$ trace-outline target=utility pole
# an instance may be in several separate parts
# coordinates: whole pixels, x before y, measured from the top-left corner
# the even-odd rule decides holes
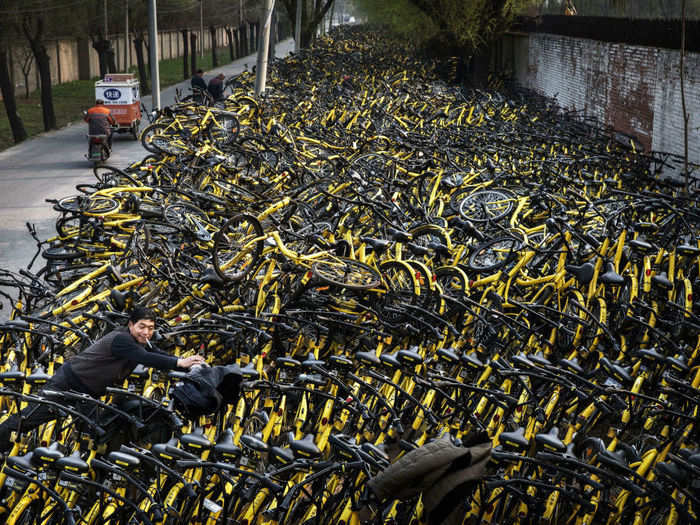
[[[296,0],[296,8],[295,31],[295,53],[299,52],[301,48],[301,41],[300,43],[301,35],[302,9],[302,2],[305,0]]]
[[[124,71],[127,72],[130,66],[130,49],[131,49],[129,37],[129,0],[125,0],[125,32],[124,36],[125,46],[124,67]]]
[[[200,0],[200,33],[199,37],[200,43],[200,57],[203,57],[204,53],[204,49],[203,16],[203,10],[204,0]]]
[[[149,24],[149,60],[151,76],[152,96],[152,105],[154,110],[158,110],[161,108],[160,99],[159,62],[158,61],[159,54],[158,43],[157,21],[156,0],[149,0],[148,8]]]
[[[688,129],[689,115],[686,108],[685,85],[685,51],[686,29],[686,0],[682,0],[681,11],[681,38],[680,61],[680,79],[681,95],[682,111],[684,135],[684,169],[683,167],[684,175],[685,193],[688,193],[689,189],[688,154]]]
[[[260,46],[257,59],[255,87],[255,97],[259,96],[265,89],[267,69],[271,21],[275,0],[265,0],[265,5],[262,17]]]

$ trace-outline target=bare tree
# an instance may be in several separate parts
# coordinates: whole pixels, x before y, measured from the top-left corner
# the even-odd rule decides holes
[[[46,131],[56,128],[56,118],[53,104],[51,78],[50,59],[44,43],[45,33],[45,21],[44,14],[40,12],[25,12],[22,17],[22,30],[28,41],[36,62],[39,73],[40,81],[42,112],[44,127]]]
[[[26,49],[23,55],[21,67],[24,79],[25,95],[25,99],[29,98],[30,91],[29,90],[29,76],[31,72],[34,59],[31,49]]]

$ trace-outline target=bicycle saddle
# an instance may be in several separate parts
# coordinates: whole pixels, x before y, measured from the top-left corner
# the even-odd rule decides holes
[[[539,351],[533,354],[528,354],[528,359],[532,362],[538,365],[543,366],[550,366],[552,365],[551,361],[546,358],[542,352],[543,351]]]
[[[42,367],[38,367],[36,370],[26,377],[26,382],[32,384],[44,384],[48,382],[52,377],[46,373]]]
[[[595,271],[595,267],[592,263],[586,262],[579,266],[569,264],[565,265],[565,270],[573,275],[580,284],[588,284],[592,279]]]
[[[603,284],[613,286],[621,286],[625,282],[624,278],[615,271],[614,266],[612,262],[607,262],[605,268],[605,272],[598,278]]]
[[[396,354],[383,353],[379,358],[380,362],[385,365],[392,369],[399,369],[402,363],[398,359]]]
[[[598,452],[597,456],[599,462],[614,469],[616,468],[620,469],[629,470],[626,451],[622,449],[615,451],[610,451],[605,449]]]
[[[466,353],[466,352],[461,355],[461,362],[469,367],[474,368],[481,370],[487,366],[473,353]]]
[[[212,447],[214,444],[199,431],[181,435],[178,439],[185,449],[191,449],[196,452],[208,449]]]
[[[219,440],[212,449],[217,458],[224,459],[235,459],[241,456],[241,449],[233,442],[233,433],[231,429],[226,429]]]
[[[22,472],[28,472],[33,471],[34,465],[32,459],[34,452],[32,451],[24,455],[20,456],[11,456],[7,457],[6,462],[9,466],[13,468]]]
[[[364,243],[369,244],[375,252],[380,255],[388,249],[392,245],[391,241],[383,239],[372,238],[370,237],[360,236],[360,241]]]
[[[297,384],[312,384],[318,386],[325,386],[327,382],[327,379],[317,374],[306,374],[302,373],[304,374],[300,374],[295,382]]]
[[[139,363],[133,370],[130,375],[130,377],[132,377],[140,379],[145,379],[148,375],[150,370],[143,365]]]
[[[578,358],[574,358],[570,360],[568,359],[562,359],[559,361],[559,365],[564,368],[576,374],[582,375],[582,376],[586,375],[586,371],[578,364]]]
[[[288,435],[289,445],[290,443],[290,449],[294,452],[295,456],[299,456],[306,459],[315,459],[321,456],[321,451],[315,443],[313,434],[307,434],[304,438],[297,440],[293,438],[293,434],[291,431]]]
[[[86,473],[89,469],[89,465],[83,460],[79,456],[79,451],[76,451],[69,456],[65,456],[60,458],[56,461],[55,466],[57,469],[69,471],[73,473]]]
[[[128,454],[116,451],[113,451],[108,454],[107,459],[111,462],[121,467],[128,469],[134,468],[141,464],[138,458]],[[91,466],[95,466],[99,468],[100,465],[91,463]]]
[[[630,383],[633,381],[631,376],[629,372],[631,371],[631,367],[623,367],[616,363],[611,361],[607,357],[603,357],[599,359],[599,363],[604,370],[609,374],[615,378],[623,383]]]
[[[631,239],[628,244],[633,251],[645,254],[653,252],[656,248],[650,243],[639,239]]]
[[[240,442],[242,447],[258,452],[267,452],[269,449],[269,445],[263,441],[262,441],[261,437],[262,437],[261,433],[256,433],[255,435],[243,434],[240,438]]]
[[[38,447],[34,449],[34,454],[31,459],[32,464],[45,467],[52,465],[60,458],[64,457],[62,453],[58,449],[58,442],[54,442],[48,447]]]
[[[667,357],[666,360],[671,366],[671,367],[675,371],[686,374],[689,370],[685,356],[681,355],[671,357]]]
[[[504,448],[519,451],[523,451],[528,448],[529,442],[524,435],[525,427],[521,427],[511,432],[502,432],[499,437],[499,442]]]
[[[409,242],[404,245],[411,251],[412,255],[421,256],[425,256],[429,255],[431,251],[429,248],[422,245],[416,244],[412,242]]]
[[[276,446],[272,446],[269,451],[269,456],[272,463],[278,465],[286,465],[292,463],[295,459],[293,452],[290,448],[284,448]]]
[[[423,359],[421,355],[417,352],[413,350],[401,350],[396,353],[396,358],[402,365],[407,366],[413,367],[423,363]]]
[[[255,368],[252,362],[244,367],[240,368],[242,379],[246,381],[258,379],[259,377],[259,372]]]
[[[694,257],[700,254],[700,249],[696,246],[690,245],[685,243],[676,247],[676,251],[681,255]]]
[[[365,352],[361,351],[356,353],[355,352],[355,356],[360,363],[367,366],[372,367],[379,365],[381,362],[374,352],[369,351]]]
[[[288,368],[297,369],[301,368],[301,362],[295,359],[287,357],[279,357],[275,359],[275,363],[278,368],[282,368],[283,367]]]
[[[338,370],[344,372],[354,369],[354,364],[352,360],[347,357],[343,356],[335,355],[331,355],[328,359],[330,367]]]
[[[390,237],[393,241],[405,243],[411,241],[411,235],[407,232],[406,232],[389,227],[387,229],[387,233],[389,233]]]
[[[316,359],[313,353],[310,353],[307,357],[301,364],[304,368],[310,369],[315,366],[320,367],[325,366],[325,361]]]
[[[673,289],[673,283],[669,279],[665,271],[655,275],[651,279],[651,283],[656,286],[664,290],[664,291],[668,291]]]
[[[460,359],[456,352],[450,348],[442,348],[437,351],[436,356],[439,361],[443,361],[450,365],[454,365],[458,363]]]
[[[639,349],[635,354],[643,359],[654,362],[660,363],[666,361],[666,356],[660,353],[654,348],[649,348],[645,349]]]
[[[567,446],[559,439],[558,434],[559,430],[556,426],[546,433],[540,433],[535,435],[535,442],[539,447],[555,452],[564,452],[567,450]]]
[[[125,309],[126,305],[126,301],[128,297],[128,294],[122,292],[116,288],[111,288],[109,296],[111,301],[115,308],[121,311]]]

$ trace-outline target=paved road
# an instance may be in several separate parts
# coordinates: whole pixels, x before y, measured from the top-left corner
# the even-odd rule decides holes
[[[16,271],[20,268],[25,268],[36,251],[36,245],[28,233],[25,225],[27,221],[34,223],[40,238],[44,239],[55,234],[56,212],[44,200],[48,198],[59,198],[75,194],[75,184],[95,181],[90,165],[84,158],[87,148],[85,136],[86,126],[81,120],[61,129],[43,134],[0,153],[0,268]],[[126,167],[146,154],[139,141],[135,141],[126,134],[114,136],[113,154],[108,163],[118,167]],[[255,56],[251,55],[206,73],[207,79],[220,72],[231,75],[242,72],[247,64],[250,69],[255,63]],[[189,80],[161,91],[161,104],[165,106],[174,103],[175,89],[179,87],[185,91],[189,88]],[[275,54],[279,57],[286,57],[293,48],[293,39],[289,39],[278,43]],[[150,96],[142,98],[146,108],[151,108]],[[31,269],[40,269],[40,260]]]

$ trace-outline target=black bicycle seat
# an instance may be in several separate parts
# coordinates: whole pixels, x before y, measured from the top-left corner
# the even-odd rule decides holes
[[[601,275],[600,275],[599,279],[603,284],[611,286],[621,286],[625,282],[624,278],[615,271],[613,263],[609,262],[606,265],[606,271]]]
[[[291,450],[294,452],[295,456],[301,457],[307,459],[314,459],[320,457],[321,451],[315,443],[313,434],[308,434],[303,438],[299,440],[293,439],[293,433],[289,432],[289,442]]]
[[[578,266],[569,264],[565,266],[566,271],[572,274],[580,284],[588,284],[592,279],[595,271],[595,267],[590,261]]]
[[[670,280],[665,271],[655,275],[651,278],[651,282],[653,285],[662,289],[665,291],[673,290],[673,284]]]
[[[259,434],[253,435],[245,434],[240,437],[240,442],[242,446],[257,452],[267,452],[269,448],[268,444],[260,439]]]
[[[511,432],[502,432],[499,437],[499,442],[504,448],[512,450],[522,451],[528,448],[529,442],[524,435],[524,427],[521,427],[516,430]]]

